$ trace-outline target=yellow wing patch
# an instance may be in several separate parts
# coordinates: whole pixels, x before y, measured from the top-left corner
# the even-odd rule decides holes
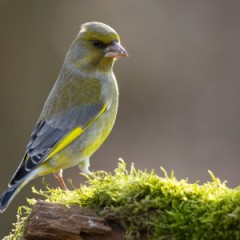
[[[46,159],[46,160],[52,157],[68,145],[79,136],[80,136],[83,131],[84,130],[80,127],[77,127],[61,140],[53,150],[48,156]]]
[[[56,146],[52,149],[50,153],[46,158],[44,161],[48,160],[49,159],[55,155],[67,146],[72,142],[78,137],[82,134],[82,132],[86,130],[91,124],[93,122],[106,110],[107,110],[108,105],[104,105],[103,107],[96,117],[91,120],[85,127],[86,128],[81,128],[80,126],[74,129],[62,139],[58,142]]]

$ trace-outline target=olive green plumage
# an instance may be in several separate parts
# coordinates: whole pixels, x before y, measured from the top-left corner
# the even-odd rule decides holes
[[[127,52],[120,44],[120,40],[118,34],[110,27],[102,23],[96,22],[92,22],[83,24],[79,33],[69,49],[57,80],[48,97],[29,141],[24,158],[12,178],[9,184],[9,188],[0,196],[0,212],[5,210],[15,195],[19,192],[22,187],[32,179],[53,172],[65,189],[66,186],[62,178],[62,169],[68,168],[78,164],[84,173],[90,174],[88,169],[90,156],[96,151],[108,136],[114,124],[117,112],[118,104],[118,86],[112,69],[115,59],[123,56],[127,56]]]

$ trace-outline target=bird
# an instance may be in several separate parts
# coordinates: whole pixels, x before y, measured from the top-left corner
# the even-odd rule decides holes
[[[99,22],[88,22],[81,25],[79,33],[69,48],[57,79],[46,100],[37,122],[33,130],[26,148],[25,154],[16,171],[9,182],[7,190],[0,195],[0,212],[4,212],[18,192],[30,181],[38,177],[53,173],[58,180],[62,188],[68,190],[62,175],[63,169],[69,168],[78,165],[83,173],[91,175],[89,168],[90,164],[89,160],[93,153],[99,148],[109,135],[115,123],[118,108],[119,96],[118,84],[113,69],[114,64],[116,59],[128,56],[127,52],[120,42],[120,38],[117,32],[111,27],[106,24]]]

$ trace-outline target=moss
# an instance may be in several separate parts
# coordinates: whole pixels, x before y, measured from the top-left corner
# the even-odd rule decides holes
[[[24,233],[27,226],[28,218],[31,212],[31,208],[24,206],[22,206],[18,208],[17,221],[16,223],[13,223],[14,228],[11,233],[7,236],[2,239],[4,240],[23,240],[24,238]]]
[[[127,239],[141,238],[142,233],[147,234],[149,239],[166,240],[185,240],[189,239],[194,240],[236,240],[240,239],[240,188],[230,189],[210,172],[212,178],[212,182],[208,182],[202,186],[197,183],[191,184],[185,180],[177,181],[173,174],[168,178],[166,171],[164,179],[157,176],[153,171],[149,173],[145,171],[136,170],[133,165],[129,173],[126,169],[125,163],[121,161],[114,174],[98,171],[93,179],[88,178],[89,184],[80,186],[80,188],[73,191],[66,192],[60,189],[51,189],[47,187],[47,191],[33,191],[46,197],[47,201],[67,204],[75,204],[93,209],[103,216],[114,215],[126,229],[126,235]],[[27,216],[30,212],[29,208],[24,208],[27,209],[16,225],[15,229],[16,233],[11,235],[3,240],[22,239],[14,237],[26,226]],[[34,204],[35,200],[32,200],[30,204]]]

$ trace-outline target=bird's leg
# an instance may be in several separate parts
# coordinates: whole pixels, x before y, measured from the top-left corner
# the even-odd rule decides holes
[[[93,175],[89,169],[90,164],[89,159],[90,158],[86,158],[86,159],[82,161],[79,163],[79,167],[81,172],[90,176],[93,177]]]
[[[64,181],[62,175],[62,171],[63,173],[62,169],[57,172],[53,172],[54,176],[56,177],[59,182],[61,186],[64,190],[68,191],[68,189]]]

